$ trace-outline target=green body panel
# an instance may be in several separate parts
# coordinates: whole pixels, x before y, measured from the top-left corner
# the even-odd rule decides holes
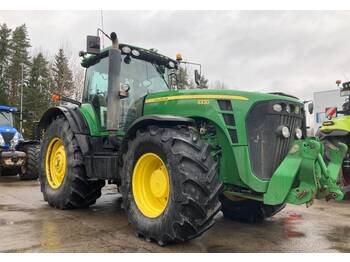
[[[188,117],[200,121],[207,121],[215,127],[215,136],[207,135],[201,137],[215,148],[220,148],[221,156],[219,170],[219,177],[225,186],[224,190],[226,194],[231,194],[241,197],[259,200],[272,205],[286,203],[298,204],[309,203],[315,198],[330,198],[341,199],[343,195],[336,184],[336,180],[347,148],[344,144],[330,150],[331,159],[327,167],[323,160],[323,144],[313,138],[302,140],[296,140],[290,151],[272,176],[270,180],[262,180],[255,176],[252,171],[250,162],[246,129],[246,118],[252,106],[259,101],[284,100],[295,102],[300,102],[290,97],[259,93],[254,93],[230,90],[169,90],[169,91],[150,94],[146,97],[143,110],[143,115],[170,115]],[[88,124],[91,136],[108,136],[106,130],[101,127],[92,106],[88,104],[82,104],[80,109]],[[217,99],[231,100],[233,111],[221,111]],[[221,113],[229,113],[235,116],[235,126],[227,126]],[[237,186],[256,192],[253,194],[233,191],[231,186]],[[228,129],[236,130],[238,139],[237,143],[232,143]],[[116,135],[123,137],[125,131],[119,131]]]
[[[106,132],[101,129],[100,123],[97,118],[96,114],[91,104],[87,103],[83,103],[80,108],[80,110],[88,124],[89,129],[90,131],[90,135],[93,136],[102,136],[107,135],[107,132]]]
[[[260,101],[281,100],[287,100],[295,102],[299,102],[298,100],[288,97],[252,92],[247,92],[231,90],[206,90],[198,89],[196,90],[175,90],[147,95],[144,111],[145,115],[159,114],[183,116],[193,118],[202,118],[207,119],[215,124],[217,131],[218,143],[222,149],[222,158],[220,164],[220,178],[224,183],[242,186],[250,188],[257,192],[266,192],[269,181],[264,181],[255,176],[252,172],[249,157],[247,137],[245,125],[246,125],[246,117],[253,104]],[[235,126],[227,126],[221,114],[226,111],[221,111],[217,103],[217,99],[205,98],[206,94],[210,97],[212,95],[237,96],[237,99],[231,99],[235,121]],[[237,131],[238,143],[232,145],[228,129],[234,129]],[[155,99],[163,97],[175,97],[179,99],[173,100],[158,101]],[[203,95],[203,98],[187,99],[192,95]],[[209,103],[202,103],[201,100],[207,100]],[[180,97],[185,95],[186,99]],[[152,100],[156,102],[147,102]]]
[[[84,117],[87,122],[90,132],[91,137],[92,136],[108,136],[108,130],[107,132],[105,128],[102,128],[95,112],[91,104],[87,103],[83,103],[80,108],[80,112],[82,113]],[[119,137],[123,137],[125,133],[123,130],[120,130],[115,134]]]
[[[336,130],[350,132],[350,115],[345,115],[347,116],[343,116],[332,119],[333,120],[323,121],[324,125],[321,126],[320,130],[325,133],[328,133]]]

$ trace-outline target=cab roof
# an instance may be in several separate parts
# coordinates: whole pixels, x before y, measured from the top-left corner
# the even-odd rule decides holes
[[[163,55],[153,51],[146,49],[134,46],[128,44],[124,44],[120,43],[119,45],[120,51],[121,49],[122,54],[125,54],[122,49],[126,46],[139,51],[141,53],[140,54],[139,58],[144,59],[148,61],[158,61],[158,63],[163,64],[168,67],[170,61],[174,63],[175,67],[177,67],[178,62],[175,60]],[[100,54],[94,55],[88,55],[84,57],[81,63],[82,66],[86,68],[99,62],[99,60],[108,56],[109,51],[112,47],[110,46],[103,49],[101,50]],[[130,56],[134,57],[132,54]]]
[[[0,106],[0,111],[15,112],[17,112],[17,108],[5,106]]]

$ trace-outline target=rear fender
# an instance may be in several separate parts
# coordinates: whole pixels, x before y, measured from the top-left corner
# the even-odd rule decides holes
[[[89,130],[88,125],[84,117],[80,111],[78,106],[74,105],[64,105],[62,106],[53,107],[46,111],[39,122],[38,126],[39,130],[39,134],[48,127],[51,122],[59,116],[63,116],[69,123],[71,129],[77,139],[78,143],[83,155],[89,154],[90,150],[90,145],[87,137],[91,134]]]
[[[83,116],[80,111],[78,106],[74,105],[70,106],[66,105],[63,106],[61,106],[53,107],[46,111],[40,120],[38,126],[40,131],[41,130],[46,129],[48,126],[56,117],[61,115],[65,117],[69,123],[71,129],[73,133],[89,135],[89,129],[87,124]]]

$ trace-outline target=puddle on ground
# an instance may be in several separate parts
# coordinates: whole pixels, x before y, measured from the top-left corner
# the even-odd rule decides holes
[[[335,226],[326,236],[327,240],[331,242],[332,246],[332,248],[340,252],[350,252],[350,226]]]
[[[36,211],[36,209],[25,207],[21,207],[14,205],[1,205],[0,203],[0,212],[1,210],[4,211],[11,211],[28,212],[32,212]]]
[[[39,186],[39,182],[38,180],[26,181],[21,181],[18,176],[6,176],[4,177],[0,175],[0,183],[2,187],[17,187],[15,188],[22,187],[37,187]]]

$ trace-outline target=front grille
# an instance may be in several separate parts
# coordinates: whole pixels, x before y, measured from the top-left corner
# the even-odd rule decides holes
[[[264,180],[268,180],[272,175],[288,153],[295,136],[295,128],[302,128],[303,117],[302,113],[297,113],[299,114],[284,112],[278,113],[272,110],[272,105],[279,102],[281,103],[288,104],[292,107],[301,106],[300,104],[288,102],[289,101],[277,101],[273,101],[265,102],[261,102],[254,105],[249,114],[246,121],[248,140],[248,147],[252,169],[255,175],[256,176]],[[291,133],[290,138],[282,138],[277,132],[279,126],[287,126]]]
[[[9,144],[13,137],[14,137],[15,133],[3,132],[5,133],[1,133],[2,136],[5,142],[5,144]]]

